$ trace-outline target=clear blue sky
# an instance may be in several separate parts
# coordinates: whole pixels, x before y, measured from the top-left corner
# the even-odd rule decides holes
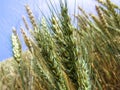
[[[33,12],[35,15],[37,19],[42,15],[38,12],[36,11],[40,11],[38,9],[38,5],[40,9],[41,8],[46,15],[50,13],[45,13],[48,12],[47,5],[45,1],[47,0],[0,0],[0,61],[10,57],[12,56],[11,39],[10,37],[11,35],[13,25],[17,30],[19,34],[20,30],[18,29],[21,27],[19,26],[24,26],[22,20],[22,15],[25,15],[26,17],[26,12],[24,6],[25,4],[29,4],[32,9],[33,10],[34,10]],[[88,12],[93,12],[91,13],[95,12],[94,8],[94,4],[96,4],[95,0],[77,0],[78,4],[82,7]],[[71,13],[73,11],[74,3],[75,0],[67,0],[70,2],[68,2],[70,10]],[[120,0],[111,0],[117,3],[120,3]],[[54,0],[57,4],[58,4],[58,0]],[[23,44],[23,48],[25,49],[25,47]]]

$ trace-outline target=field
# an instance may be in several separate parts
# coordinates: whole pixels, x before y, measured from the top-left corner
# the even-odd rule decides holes
[[[40,21],[35,20],[34,14],[32,12],[28,4],[25,7],[32,26],[31,30],[27,22],[23,16],[24,23],[27,30],[21,29],[21,33],[25,42],[25,43],[29,50],[22,52],[21,43],[18,36],[15,28],[13,28],[13,32],[11,37],[12,41],[13,51],[13,58],[7,60],[0,63],[0,90],[120,90],[120,32],[120,7],[113,3],[109,0],[104,1],[98,0],[99,4],[96,8],[96,11],[98,15],[88,14],[81,8],[79,6],[78,8],[81,13],[73,16],[75,17],[74,23],[69,15],[66,1],[60,1],[60,12],[57,13],[55,8],[52,4],[49,5],[53,6],[50,10],[52,15],[49,19],[44,16]]]

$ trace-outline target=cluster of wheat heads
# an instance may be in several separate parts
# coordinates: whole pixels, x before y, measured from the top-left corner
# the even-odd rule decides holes
[[[60,7],[61,11],[58,13],[54,6],[51,4],[54,10],[50,9],[52,15],[49,19],[45,17],[37,24],[32,12],[28,5],[25,7],[31,22],[33,30],[30,29],[24,17],[22,18],[28,31],[27,33],[22,27],[21,32],[23,36],[25,43],[29,50],[23,54],[19,38],[17,34],[15,29],[13,29],[12,39],[13,53],[14,61],[7,66],[3,66],[6,64],[2,64],[0,71],[1,72],[0,77],[1,82],[0,83],[0,89],[3,90],[119,90],[120,88],[120,44],[119,39],[120,41],[120,7],[116,5],[109,0],[104,1],[98,0],[100,6],[96,6],[96,10],[98,14],[97,16],[87,14],[84,10],[79,7],[81,14],[75,15],[77,22],[75,26],[72,24],[71,19],[68,10],[66,1],[64,3],[60,1]],[[30,34],[28,37],[28,33]]]

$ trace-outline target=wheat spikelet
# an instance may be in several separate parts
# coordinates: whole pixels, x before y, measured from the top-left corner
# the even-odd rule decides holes
[[[79,6],[78,8],[87,19],[89,18],[89,17],[85,11]]]
[[[108,28],[108,24],[104,16],[104,15],[98,5],[97,7],[96,5],[96,9],[98,13],[100,20],[102,24],[103,29],[102,29],[105,34],[108,38],[111,38],[111,33],[110,33]]]
[[[100,9],[99,6],[96,6],[96,9],[100,18],[101,22],[102,24],[103,22],[102,26],[103,24],[104,29],[107,29],[107,23],[105,19],[103,14]]]
[[[21,45],[18,37],[16,32],[15,28],[13,28],[12,39],[13,53],[13,55],[15,59],[17,62],[18,63],[20,63],[21,59],[21,55],[22,53],[21,49]]]
[[[32,47],[31,43],[23,29],[24,28],[21,28],[21,32],[23,36],[25,43],[27,46],[31,53],[33,53]]]
[[[29,27],[27,22],[24,16],[23,15],[22,19],[24,23],[27,30],[29,30]]]
[[[35,19],[31,10],[29,6],[30,5],[26,5],[25,7],[29,17],[33,27],[33,29],[37,28],[37,25]]]
[[[106,0],[107,4],[107,6],[109,10],[113,15],[113,17],[116,23],[115,24],[119,29],[120,23],[119,15],[116,13],[115,8],[111,1],[110,0]]]

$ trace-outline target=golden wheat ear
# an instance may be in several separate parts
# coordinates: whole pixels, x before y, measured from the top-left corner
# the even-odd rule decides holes
[[[29,30],[29,26],[26,20],[25,16],[22,16],[22,19],[27,30]]]
[[[25,5],[26,10],[30,20],[32,25],[33,29],[37,28],[37,25],[33,14],[31,9],[30,9],[29,5]]]

